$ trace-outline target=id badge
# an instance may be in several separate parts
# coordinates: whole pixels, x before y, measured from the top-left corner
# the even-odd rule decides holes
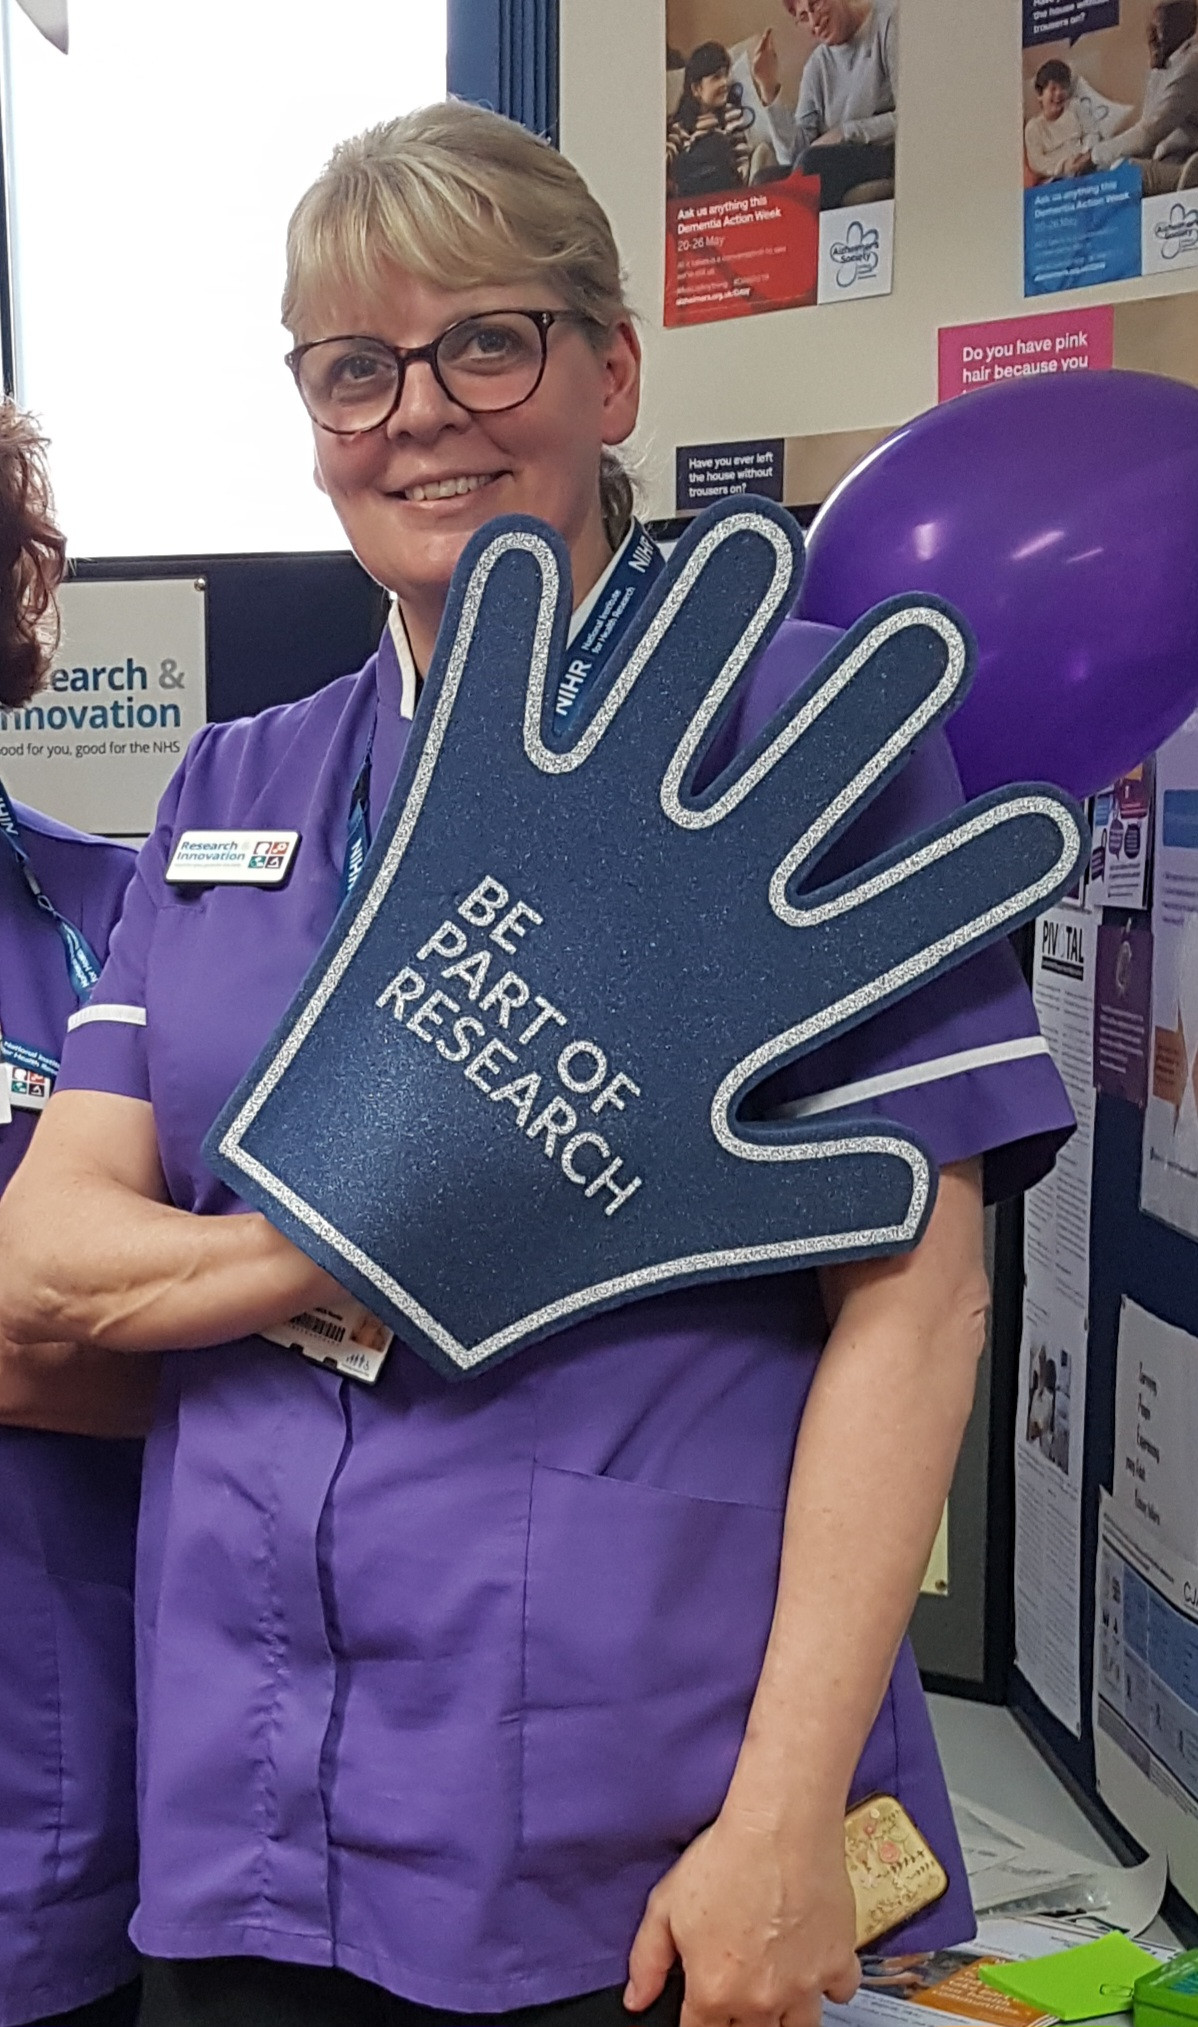
[[[284,1323],[256,1333],[271,1342],[302,1354],[305,1358],[343,1376],[373,1385],[380,1375],[395,1334],[353,1298],[346,1296],[340,1305],[317,1305]]]
[[[269,834],[253,830],[208,831],[187,829],[176,840],[164,878],[171,885],[242,885],[276,888],[286,882],[301,834],[294,830],[277,830]]]

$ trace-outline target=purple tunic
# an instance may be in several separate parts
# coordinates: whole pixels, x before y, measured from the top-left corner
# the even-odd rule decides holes
[[[87,2003],[133,1977],[136,1965],[126,1931],[137,1893],[133,1762],[132,1574],[141,1446],[0,1427],[0,2027],[9,2027]],[[7,1037],[57,1057],[74,1000],[59,934],[31,902],[11,853],[0,843],[0,1022]],[[80,836],[18,805],[23,840],[45,891],[102,956],[134,863],[127,849]],[[7,1183],[27,1146],[37,1114],[19,1109],[0,1131],[0,1189]]]
[[[144,1875],[133,1937],[147,1954],[182,1957],[240,1953],[342,1967],[416,2002],[463,2011],[511,2009],[619,1983],[649,1889],[720,1806],[738,1752],[771,1618],[793,1441],[826,1330],[814,1275],[789,1274],[669,1294],[590,1321],[465,1383],[447,1383],[399,1344],[372,1391],[254,1338],[169,1358],[160,1420],[148,1444],[139,1569]],[[405,739],[397,658],[387,636],[375,661],[309,700],[200,734],[162,804],[90,1015],[70,1036],[63,1083],[150,1098],[173,1202],[212,1216],[242,1208],[203,1166],[203,1134],[281,1015],[336,913],[351,792],[377,716],[372,784],[375,825]],[[1009,948],[1003,944],[784,1080],[783,1096],[880,1077],[885,1091],[847,1101],[916,1128],[943,1161],[999,1150],[1000,1188],[1015,1189],[1042,1173],[1073,1122]],[[949,1895],[901,1934],[903,1948],[946,1944],[973,1932],[968,1891],[912,1654],[904,1648],[853,1785],[855,1798],[883,1789],[900,1795],[952,1873]],[[167,888],[163,860],[181,829],[297,827],[303,838],[286,888]],[[857,851],[878,849],[961,800],[945,742],[933,739],[858,827]],[[786,672],[773,657],[760,671],[741,736]]]

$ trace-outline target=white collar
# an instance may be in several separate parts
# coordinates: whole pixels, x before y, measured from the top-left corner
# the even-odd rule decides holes
[[[405,623],[397,600],[393,596],[388,619],[388,627],[399,665],[401,676],[400,716],[407,721],[413,719],[418,689],[419,679]]]
[[[399,664],[402,684],[401,693],[400,716],[408,720],[413,717],[420,680],[398,600],[392,597],[388,621],[388,626]],[[601,597],[617,567],[637,534],[636,523],[632,522],[626,535],[596,583],[573,613],[567,639],[572,642]]]
[[[630,523],[628,531],[598,580],[573,613],[568,633],[568,642],[572,642],[583,626],[601,597],[617,567],[632,543],[638,531],[635,520]]]

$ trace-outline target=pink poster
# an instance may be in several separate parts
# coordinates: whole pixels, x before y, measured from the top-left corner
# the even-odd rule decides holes
[[[1011,379],[1113,367],[1114,311],[1109,305],[1072,311],[1026,316],[978,324],[943,328],[939,334],[939,400],[943,402],[974,389]]]

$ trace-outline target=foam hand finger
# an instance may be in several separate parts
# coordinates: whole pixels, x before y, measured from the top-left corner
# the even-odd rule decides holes
[[[770,883],[770,902],[777,919],[798,934],[796,948],[776,966],[777,992],[768,989],[761,1006],[798,1008],[804,996],[821,999],[785,1030],[785,1053],[803,1053],[955,966],[1042,911],[1072,883],[1087,847],[1085,823],[1075,805],[1055,788],[1030,788],[999,792],[967,806],[961,814],[822,891],[790,897],[787,859],[776,869]],[[754,1061],[752,1076],[760,1075],[764,1059]]]
[[[586,700],[571,723],[568,745],[556,751],[530,739],[528,757],[545,771],[565,775],[591,762],[626,777],[630,766],[646,784],[663,773],[681,739],[689,735],[700,745],[719,727],[743,671],[780,626],[796,596],[802,568],[802,536],[790,514],[761,500],[749,505],[737,503],[700,515],[678,544],[667,569],[625,638],[618,668],[602,691]]]
[[[758,850],[771,835],[776,839],[784,887],[809,875],[832,843],[907,760],[914,745],[957,706],[967,689],[972,669],[972,649],[959,621],[938,600],[893,600],[854,627],[736,761],[698,792],[695,782],[708,771],[707,756],[723,697],[711,691],[702,699],[671,756],[660,790],[666,816],[685,830],[705,831],[720,823],[730,826],[719,847],[722,853],[742,849],[736,833],[743,824]]]
[[[509,749],[523,734],[532,696],[538,709],[548,690],[550,672],[560,667],[571,606],[569,555],[559,537],[537,522],[513,516],[496,531],[485,529],[471,541],[455,574],[421,702],[430,744],[437,752],[466,725],[472,739],[489,741],[494,751]]]

